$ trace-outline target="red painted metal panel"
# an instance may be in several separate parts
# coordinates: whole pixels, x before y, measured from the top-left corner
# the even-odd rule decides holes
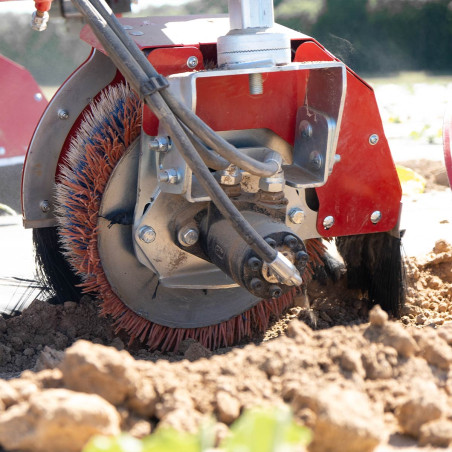
[[[443,138],[444,158],[450,185],[452,186],[452,155],[451,151],[452,129],[452,104],[449,104],[449,106],[444,119],[443,134]]]
[[[151,63],[159,73],[165,76],[173,74],[188,72],[193,72],[201,70],[204,70],[204,65],[203,56],[198,47],[191,46],[185,47],[171,47],[154,49],[149,53],[148,58]],[[153,114],[147,106],[143,106],[143,129],[147,134],[152,136],[157,135],[158,127],[158,120]],[[187,63],[188,58],[192,56],[196,57],[198,60],[198,65],[194,68],[188,68]]]
[[[384,132],[374,94],[371,88],[355,75],[352,71],[347,70],[347,92],[337,149],[336,153],[341,156],[341,161],[336,164],[325,186],[316,189],[320,204],[317,227],[320,234],[327,237],[378,232],[391,230],[396,224],[400,212],[401,188],[395,167]],[[300,45],[295,57],[295,61],[312,61],[312,57],[317,61],[321,59],[322,49],[313,42]],[[332,229],[324,230],[323,219],[328,216],[333,216],[335,221]],[[375,225],[370,220],[370,215],[377,210],[382,213],[382,220]],[[368,138],[373,134],[377,134],[380,138],[377,144],[371,145]],[[325,60],[331,60],[331,54],[325,53]]]
[[[5,165],[11,159],[15,160],[25,156],[28,145],[34,130],[47,104],[46,100],[38,85],[29,72],[23,67],[0,55],[0,106],[0,164]]]

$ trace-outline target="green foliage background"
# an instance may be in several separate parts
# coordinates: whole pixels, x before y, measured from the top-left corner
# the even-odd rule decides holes
[[[280,23],[314,37],[355,70],[361,73],[384,74],[407,70],[425,70],[448,72],[452,71],[452,1],[446,0],[274,0],[276,21]],[[79,19],[64,20],[58,16],[58,9],[56,4],[52,9],[52,18],[47,31],[42,33],[33,32],[29,26],[29,16],[8,14],[0,16],[0,53],[27,67],[42,85],[55,85],[60,83],[89,55],[89,48],[77,38],[83,22]],[[179,6],[165,6],[141,11],[139,16],[211,13],[223,13],[227,11],[227,0],[198,0]]]

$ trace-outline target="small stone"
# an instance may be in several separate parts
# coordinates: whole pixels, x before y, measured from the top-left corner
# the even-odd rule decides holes
[[[115,337],[111,343],[109,345],[120,351],[125,349],[125,345],[123,341],[118,337]]]
[[[362,364],[361,355],[362,354],[357,351],[349,349],[346,349],[340,356],[340,366],[345,370],[350,372],[354,372],[364,376],[365,372]]]
[[[425,323],[427,319],[425,315],[421,314],[420,314],[416,317],[416,321],[415,319],[417,325],[421,325],[425,324]]]
[[[30,348],[26,348],[23,352],[24,355],[27,356],[33,356],[35,352],[34,349]]]
[[[441,419],[434,421],[430,422],[423,425],[420,430],[419,443],[422,446],[430,445],[436,447],[445,447],[452,446],[452,421],[443,419]]]
[[[373,307],[369,313],[369,320],[371,324],[371,325],[380,327],[384,325],[387,321],[388,319],[388,314],[378,305],[377,305]]]
[[[184,358],[189,360],[190,361],[194,361],[203,358],[208,358],[212,356],[212,352],[208,349],[198,342],[193,342],[195,343],[190,344],[184,354]]]
[[[416,342],[410,334],[400,324],[388,322],[384,327],[382,331],[382,336],[381,341],[384,345],[392,347],[396,350],[398,354],[404,357],[408,357],[413,356],[418,349]]]
[[[239,417],[241,408],[238,400],[227,392],[223,391],[219,391],[216,396],[216,401],[218,417],[221,423],[230,424]]]
[[[64,351],[56,350],[50,347],[45,346],[43,351],[39,355],[33,370],[36,372],[46,369],[53,369],[58,366],[61,362],[64,356]]]
[[[426,392],[425,394],[419,394],[407,400],[396,408],[395,415],[403,432],[416,438],[419,437],[421,427],[429,422],[439,419],[442,415],[444,410],[444,406],[440,399],[434,395]]]

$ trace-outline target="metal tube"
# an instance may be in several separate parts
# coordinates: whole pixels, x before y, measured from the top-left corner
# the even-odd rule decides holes
[[[219,185],[205,164],[184,132],[179,122],[158,91],[150,95],[144,96],[144,100],[160,121],[164,123],[172,133],[172,139],[176,144],[182,156],[221,213],[233,226],[237,232],[262,260],[271,264],[278,256],[277,251],[270,247],[260,235],[251,227]],[[130,84],[140,93],[140,83],[146,83],[147,78],[142,69],[131,57],[131,53],[126,49],[124,44],[107,25],[103,18],[87,0],[72,0],[75,5],[87,19],[97,37],[107,51],[109,55]]]
[[[170,108],[178,118],[204,142],[231,163],[248,172],[251,174],[262,177],[268,177],[278,172],[282,168],[273,161],[262,162],[242,153],[224,139],[217,134],[188,108],[172,95],[171,90],[164,90],[161,94]],[[154,77],[159,74],[137,46],[130,36],[125,33],[121,25],[109,7],[103,0],[91,0],[91,3],[105,21],[111,28],[137,62],[146,75]]]

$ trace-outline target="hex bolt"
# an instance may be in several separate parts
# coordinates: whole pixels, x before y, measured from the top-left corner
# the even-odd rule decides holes
[[[50,204],[48,200],[44,200],[40,202],[40,208],[43,213],[47,213],[49,212],[51,208]]]
[[[140,228],[138,234],[139,239],[145,243],[149,244],[153,242],[156,238],[156,233],[154,229],[152,227],[145,225]]]
[[[69,117],[69,112],[67,110],[63,109],[59,109],[57,113],[60,120],[67,120]]]
[[[377,224],[381,219],[382,218],[382,214],[379,210],[375,211],[371,214],[370,219],[373,224]]]
[[[46,11],[37,11],[37,10],[32,13],[31,27],[33,30],[41,32],[47,29],[47,24],[49,20],[49,13]]]
[[[374,134],[370,135],[369,139],[369,143],[372,145],[376,145],[377,144],[379,140],[379,136],[377,134]]]
[[[178,239],[181,245],[186,246],[191,246],[198,242],[199,236],[199,232],[197,228],[193,227],[183,227],[178,233]]]
[[[305,215],[304,211],[300,208],[295,207],[295,208],[290,209],[288,216],[290,221],[295,224],[300,224],[304,221],[305,217]]]
[[[260,73],[251,73],[253,74],[249,74],[249,91],[251,95],[258,95],[263,94],[263,81],[262,74]]]
[[[284,239],[284,242],[288,247],[292,249],[298,246],[298,241],[296,237],[292,235],[286,235]]]
[[[180,176],[177,170],[177,169],[172,168],[165,170],[161,170],[159,174],[159,181],[161,182],[165,182],[171,184],[177,184],[180,180]]]
[[[269,237],[265,239],[265,240],[270,247],[275,248],[276,248],[276,241],[273,239]]]
[[[263,281],[258,278],[253,278],[250,283],[250,286],[251,290],[258,291],[262,290],[263,286]]]
[[[334,224],[335,222],[335,220],[333,216],[326,216],[323,221],[323,225],[326,230],[330,229]]]
[[[191,56],[187,59],[187,63],[186,63],[188,68],[193,69],[197,67],[198,63],[198,58],[195,56]]]
[[[307,262],[309,259],[309,258],[308,254],[304,251],[298,251],[295,256],[296,261],[302,264]]]
[[[172,145],[170,137],[167,137],[157,136],[155,137],[149,141],[149,149],[152,151],[159,152],[163,152],[161,153],[167,152],[171,149],[171,145]]]
[[[253,271],[258,271],[262,263],[261,260],[255,257],[253,257],[248,260],[248,267]]]
[[[269,289],[270,297],[273,298],[277,298],[281,296],[282,295],[282,291],[280,287],[276,285],[271,285]]]

